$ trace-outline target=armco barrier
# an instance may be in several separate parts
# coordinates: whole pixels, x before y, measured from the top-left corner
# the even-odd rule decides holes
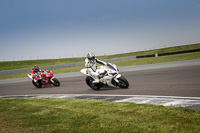
[[[187,50],[183,51],[173,52],[166,53],[158,54],[158,56],[162,56],[171,55],[180,54],[189,53],[196,52],[200,52],[200,49],[195,49],[191,50]]]
[[[191,50],[188,50],[175,52],[171,52],[158,54],[145,55],[141,56],[136,56],[136,58],[141,58],[154,57],[162,56],[171,55],[180,54],[189,53],[196,52],[200,52],[200,49],[195,49]]]
[[[155,57],[155,54],[151,54],[153,55],[150,55],[138,56],[135,58],[144,58],[151,57]]]
[[[68,67],[80,66],[84,66],[84,62],[76,62],[78,63],[72,63],[66,64],[56,65],[46,66],[40,67],[39,65],[40,69],[44,69],[49,70]],[[23,69],[18,69],[12,70],[0,71],[0,76],[9,75],[22,73],[26,73],[31,72],[31,69],[33,68],[25,68]],[[125,60],[136,59],[136,56],[129,56],[131,57],[125,57],[119,58],[107,59],[103,61],[108,62],[120,61]]]

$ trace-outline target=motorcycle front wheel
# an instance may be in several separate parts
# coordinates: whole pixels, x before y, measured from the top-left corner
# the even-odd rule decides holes
[[[37,88],[41,88],[42,86],[41,80],[39,80],[36,82],[35,83],[33,79],[32,81],[32,84]]]
[[[118,86],[123,89],[127,89],[129,87],[129,83],[126,78],[125,78],[122,76],[118,78],[118,82],[119,80]]]
[[[92,77],[88,76],[86,78],[86,82],[89,87],[94,90],[99,90],[100,88],[101,87],[97,84],[95,84],[93,83],[94,79]]]
[[[58,79],[55,78],[51,79],[55,82],[51,82],[51,81],[50,79],[50,83],[54,85],[55,86],[60,86],[60,83]]]

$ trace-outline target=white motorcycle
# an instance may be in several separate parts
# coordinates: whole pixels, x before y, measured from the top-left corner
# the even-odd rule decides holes
[[[94,80],[93,75],[92,75],[88,72],[87,68],[81,69],[81,71],[80,72],[86,75],[87,75],[86,80],[87,85],[94,90],[99,90],[101,87],[106,86],[110,86],[117,87],[121,88],[126,89],[129,87],[129,83],[120,73],[119,75],[119,70],[115,64],[108,63],[108,65],[98,66],[97,72],[98,70],[100,82],[98,83],[93,83]]]

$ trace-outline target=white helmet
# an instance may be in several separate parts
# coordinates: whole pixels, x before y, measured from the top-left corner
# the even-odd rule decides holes
[[[94,60],[95,59],[95,55],[91,52],[87,54],[87,58],[90,60]]]

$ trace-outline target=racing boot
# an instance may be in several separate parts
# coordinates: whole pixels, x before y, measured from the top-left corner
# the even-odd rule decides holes
[[[98,75],[93,75],[93,77],[94,81],[91,83],[95,84],[99,83],[99,80]]]
[[[99,79],[96,79],[91,83],[95,84],[99,83]]]

